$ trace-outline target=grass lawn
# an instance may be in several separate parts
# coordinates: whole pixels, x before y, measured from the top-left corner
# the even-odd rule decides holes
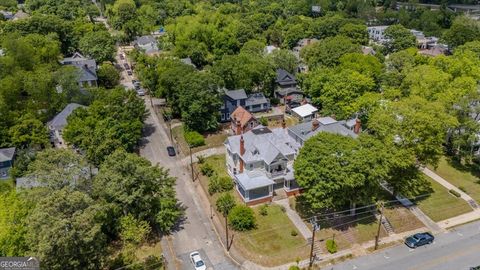
[[[192,148],[192,154],[206,149],[211,148],[217,147],[222,145],[228,136],[228,134],[222,130],[215,133],[204,134],[205,141],[205,145],[197,147]],[[174,138],[176,138],[177,143],[180,150],[183,154],[188,155],[189,153],[189,148],[186,140],[185,142],[183,125],[172,128],[172,134]]]
[[[462,214],[472,211],[472,208],[462,199],[456,197],[449,193],[447,189],[446,189],[435,181],[430,178],[425,176],[430,183],[433,190],[433,193],[428,197],[417,200],[418,207],[434,221],[437,222],[443,220]]]
[[[436,169],[431,166],[427,166],[434,171],[440,176],[455,186],[465,190],[465,192],[478,202],[480,202],[480,178],[472,173],[471,169],[457,162],[451,161],[447,157],[442,157]]]
[[[389,207],[384,208],[384,214],[389,221],[393,228],[396,233],[400,233],[417,229],[424,227],[424,224],[419,220],[406,208],[400,205],[396,205]]]
[[[253,261],[262,265],[271,266],[282,264],[294,261],[298,258],[302,259],[307,257],[309,253],[309,246],[306,241],[296,229],[285,213],[281,210],[280,206],[273,204],[268,207],[268,215],[264,216],[259,214],[259,207],[253,207],[257,221],[257,228],[248,232],[234,232],[234,245],[239,250],[248,258]],[[291,231],[296,231],[297,235],[293,236]]]
[[[135,253],[136,257],[140,260],[144,260],[145,259],[149,256],[153,256],[160,257],[162,253],[161,243],[159,238],[158,242],[152,243],[146,243],[141,246],[137,249]]]

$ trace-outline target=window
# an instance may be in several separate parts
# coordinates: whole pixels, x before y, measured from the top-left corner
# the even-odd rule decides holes
[[[221,119],[224,120],[225,120],[225,114],[223,112],[221,115]]]
[[[234,167],[233,172],[234,175],[237,174],[237,169],[235,168]]]
[[[224,119],[229,119],[230,117],[230,113],[226,113],[226,118]]]

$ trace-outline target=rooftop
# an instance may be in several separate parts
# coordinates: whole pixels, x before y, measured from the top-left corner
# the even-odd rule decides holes
[[[247,106],[251,106],[255,105],[264,104],[269,102],[263,93],[256,93],[249,95],[246,101],[245,105]]]
[[[347,129],[347,125],[353,124],[350,120],[346,121],[338,121],[330,117],[321,117],[314,120],[298,124],[294,126],[288,128],[289,131],[299,137],[302,141],[306,141],[311,137],[321,132],[328,132],[345,136],[350,136],[356,138],[358,135],[348,128]],[[317,121],[319,125],[315,128],[313,124],[313,121]]]
[[[8,161],[12,160],[15,154],[16,148],[14,147],[10,147],[12,148],[1,148],[0,151],[0,162]]]
[[[294,108],[291,110],[301,117],[306,117],[313,114],[318,111],[318,109],[310,104],[304,104],[304,105]]]
[[[262,187],[269,186],[274,184],[274,181],[273,181],[268,178],[264,172],[260,171],[249,171],[235,175],[236,179],[238,180],[237,182],[246,190],[251,190]]]
[[[246,110],[241,106],[238,106],[231,115],[231,119],[235,119],[236,121],[240,121],[240,123],[242,127],[246,125],[250,119],[254,118],[252,114]]]
[[[230,90],[225,89],[225,95],[233,99],[234,100],[247,99],[247,97],[246,93],[244,89]]]
[[[277,74],[276,79],[276,83],[281,84],[279,85],[292,84],[292,83],[296,84],[296,79],[294,75],[283,69],[277,69],[276,74]]]
[[[70,103],[59,113],[50,121],[48,122],[48,126],[52,129],[63,129],[67,124],[67,119],[70,114],[76,109],[80,107],[85,107],[85,106],[75,103]]]

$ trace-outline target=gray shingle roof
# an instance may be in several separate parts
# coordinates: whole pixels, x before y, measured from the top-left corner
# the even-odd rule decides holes
[[[317,134],[320,132],[328,132],[346,136],[350,136],[354,138],[359,136],[345,126],[345,121],[337,121],[330,117],[323,117],[317,119],[320,123],[317,129],[312,130],[312,121],[304,122],[288,128],[288,130],[300,138],[304,141]]]
[[[59,113],[50,121],[48,123],[49,128],[52,129],[59,130],[64,128],[67,124],[67,119],[70,114],[76,109],[80,107],[85,107],[85,106],[78,104],[74,103],[70,103]]]
[[[264,95],[263,93],[255,93],[248,96],[248,98],[246,100],[246,106],[250,106],[262,104],[268,103],[268,101]]]
[[[141,36],[136,38],[135,43],[139,45],[146,45],[150,43],[157,43],[157,41],[155,37],[150,35],[145,35],[147,36]]]
[[[296,79],[294,75],[283,69],[277,69],[277,73],[276,82],[277,83],[280,85],[286,85],[295,83],[296,85]]]
[[[13,156],[14,158],[16,148],[14,147],[10,147],[12,148],[1,148],[0,151],[0,162],[3,162],[13,160]]]
[[[287,156],[294,155],[300,146],[300,145],[293,140],[287,133],[285,129],[279,128],[271,130],[263,126],[259,125],[253,129],[243,134],[245,145],[245,153],[241,158],[246,162],[264,161],[268,165],[277,158],[288,159]],[[233,153],[239,154],[240,144],[240,139],[241,135],[234,136],[227,137],[226,144],[227,148]]]
[[[283,97],[283,96],[287,96],[293,94],[302,94],[303,96],[303,91],[297,87],[289,87],[285,88],[279,88],[275,90],[275,92]]]
[[[234,100],[247,99],[247,97],[246,93],[244,89],[230,90],[225,89],[225,93],[226,95]]]
[[[73,56],[64,58],[64,59],[60,61],[61,64],[66,65],[70,65],[74,66],[78,68],[80,72],[79,82],[93,81],[97,80],[96,68],[96,64],[95,60],[86,58],[82,55],[80,53],[76,52]]]

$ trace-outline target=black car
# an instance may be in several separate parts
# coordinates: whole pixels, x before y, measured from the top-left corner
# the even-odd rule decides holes
[[[425,233],[418,233],[411,236],[405,239],[405,243],[408,247],[413,248],[419,247],[427,244],[431,244],[434,240],[434,236],[431,234],[427,232],[423,232]]]
[[[133,74],[131,70],[127,70],[127,74],[130,76],[134,75]]]
[[[168,146],[167,149],[168,155],[171,156],[175,156],[176,154],[176,152],[173,146]]]
[[[129,67],[128,63],[124,63],[124,67],[126,70],[130,70],[130,65]]]

